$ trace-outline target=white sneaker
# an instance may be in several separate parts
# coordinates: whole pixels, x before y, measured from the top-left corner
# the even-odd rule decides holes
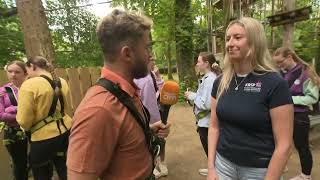
[[[162,176],[160,172],[155,168],[153,171],[153,173],[156,179],[160,178]]]
[[[159,160],[158,167],[162,176],[167,176],[168,174],[168,169],[165,163],[160,161]]]
[[[291,180],[312,180],[311,175],[306,175],[302,173],[290,179]]]
[[[209,175],[208,174],[208,169],[199,169],[198,171],[200,175],[205,176]]]

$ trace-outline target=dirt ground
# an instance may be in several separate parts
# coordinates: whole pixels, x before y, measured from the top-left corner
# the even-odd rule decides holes
[[[169,175],[160,179],[167,180],[205,180],[206,178],[198,174],[198,168],[206,168],[206,157],[204,153],[197,133],[196,132],[196,127],[194,118],[191,107],[187,105],[176,105],[171,108],[169,119],[172,123],[171,133],[167,140],[167,150],[166,157],[169,170]],[[7,154],[4,147],[0,145],[0,180],[10,180],[10,169]],[[312,176],[313,180],[319,180],[320,178],[319,164],[320,160],[320,139],[319,139],[312,142],[312,149],[314,161]],[[288,165],[289,171],[284,174],[286,180],[300,172],[300,163],[296,151],[294,151],[289,161]]]

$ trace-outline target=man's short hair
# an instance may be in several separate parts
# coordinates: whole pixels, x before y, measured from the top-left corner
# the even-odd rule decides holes
[[[97,34],[98,40],[102,49],[105,59],[105,61],[109,61],[111,57],[115,56],[118,52],[120,48],[123,43],[128,43],[132,45],[141,39],[141,38],[146,31],[150,31],[151,27],[153,23],[152,20],[141,13],[133,11],[126,11],[118,9],[115,9],[108,15],[103,18],[99,23],[96,30]]]

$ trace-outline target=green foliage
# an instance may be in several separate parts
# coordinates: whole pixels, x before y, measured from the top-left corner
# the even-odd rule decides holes
[[[23,40],[23,35],[20,27],[20,23],[17,17],[18,16],[12,16],[8,18],[1,18],[0,16],[0,67],[2,67],[9,61],[22,58],[25,50],[24,51]],[[13,5],[11,1],[0,1],[0,8],[2,9],[6,9],[12,7]]]
[[[49,0],[47,3],[47,9],[53,9],[53,11],[48,11],[47,15],[52,34],[52,37],[56,52],[56,65],[59,67],[69,67],[92,66],[101,66],[103,61],[102,60],[102,55],[101,50],[98,43],[95,31],[98,20],[97,17],[83,8],[75,8],[71,9],[70,7],[77,5],[74,1],[69,1],[63,0],[59,2],[53,0]]]

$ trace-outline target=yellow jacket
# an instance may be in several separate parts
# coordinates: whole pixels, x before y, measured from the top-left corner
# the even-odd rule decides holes
[[[52,103],[53,97],[54,92],[49,82],[45,79],[41,77],[34,77],[25,81],[22,85],[19,91],[18,106],[17,115],[16,117],[17,121],[24,130],[27,131],[37,122],[42,120],[47,117]],[[32,134],[31,141],[39,141],[49,139],[60,135],[59,130],[55,121],[46,125]],[[69,105],[68,104],[67,97],[69,93],[69,88],[66,81],[60,77],[61,82],[62,88],[61,88],[64,100],[64,111],[68,112]],[[63,119],[64,119],[64,123],[69,130],[71,126],[71,118],[66,113]],[[56,112],[60,112],[61,108],[59,100],[56,108]],[[60,128],[63,134],[66,130],[60,122]],[[51,76],[48,77],[52,78]]]

